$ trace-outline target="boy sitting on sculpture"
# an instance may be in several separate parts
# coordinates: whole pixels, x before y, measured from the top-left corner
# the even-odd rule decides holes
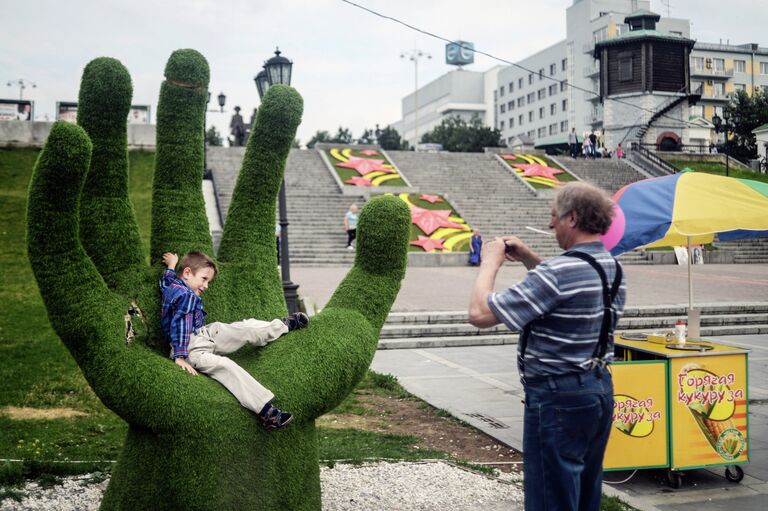
[[[203,252],[190,252],[182,259],[180,275],[175,270],[179,259],[175,253],[165,252],[162,257],[166,267],[160,280],[162,295],[161,324],[164,338],[171,346],[171,358],[183,369],[194,376],[199,371],[218,381],[228,389],[244,407],[256,413],[266,430],[282,428],[292,420],[292,415],[272,405],[274,394],[262,385],[238,364],[223,355],[235,352],[247,343],[257,347],[264,346],[288,332],[307,326],[309,320],[306,314],[297,312],[282,320],[262,321],[251,318],[233,323],[216,322],[206,325],[201,296],[218,272],[217,264]]]

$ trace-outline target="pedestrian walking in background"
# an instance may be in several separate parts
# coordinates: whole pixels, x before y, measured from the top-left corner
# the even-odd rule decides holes
[[[583,140],[582,149],[583,154],[585,158],[585,159],[590,157],[591,153],[591,147],[590,140],[589,136],[585,136]]]
[[[344,227],[346,232],[348,236],[347,245],[347,249],[352,250],[353,248],[352,243],[356,238],[356,227],[358,220],[358,208],[356,204],[352,204],[349,209],[344,218]]]
[[[596,153],[598,139],[596,133],[593,131],[589,133],[590,147],[591,152],[590,153],[591,157],[594,159],[596,158],[597,152]]]
[[[568,141],[570,153],[571,157],[575,159],[578,155],[578,139],[574,128],[573,127],[568,136]]]
[[[480,233],[478,230],[474,230],[470,242],[470,249],[468,265],[477,266],[481,263],[481,252],[483,241]]]
[[[523,443],[525,510],[596,511],[600,509],[603,458],[611,427],[613,408],[613,383],[607,365],[613,361],[613,330],[623,311],[626,298],[626,285],[621,266],[606,250],[600,239],[612,222],[613,204],[604,191],[590,184],[579,182],[565,184],[555,196],[549,227],[554,230],[558,243],[566,252],[545,261],[516,236],[504,236],[484,244],[480,269],[472,292],[469,310],[469,323],[480,328],[488,328],[502,322],[512,330],[521,332],[518,348],[518,369],[525,392],[524,432]],[[522,262],[529,271],[522,281],[499,293],[493,292],[497,275],[505,260]]]

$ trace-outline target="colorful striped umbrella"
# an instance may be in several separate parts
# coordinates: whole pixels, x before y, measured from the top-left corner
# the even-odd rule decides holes
[[[720,176],[697,172],[683,172],[674,175],[643,180],[625,186],[614,195],[613,199],[623,212],[623,233],[609,231],[617,241],[606,246],[614,256],[639,247],[655,247],[688,245],[689,307],[692,308],[691,256],[690,251],[691,244],[711,243],[715,236],[724,241],[752,238],[768,237],[768,183]]]
[[[624,232],[617,244],[610,249],[612,254],[617,255],[642,246],[653,247],[711,243],[716,233],[722,241],[761,237],[768,237],[768,183],[695,172],[682,172],[674,175],[643,180],[625,186],[614,195],[613,199],[623,211],[625,220]]]

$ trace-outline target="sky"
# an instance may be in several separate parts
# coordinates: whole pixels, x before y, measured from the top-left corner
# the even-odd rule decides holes
[[[209,108],[218,110],[215,97],[222,91],[227,95],[224,113],[210,112],[206,120],[226,135],[234,106],[240,106],[246,122],[259,101],[253,78],[277,47],[294,63],[292,85],[304,96],[304,117],[296,135],[304,145],[318,129],[334,133],[339,126],[348,127],[356,138],[377,123],[382,127],[401,119],[401,99],[415,89],[414,63],[400,57],[402,52],[418,49],[433,56],[418,62],[418,84],[422,86],[453,68],[444,62],[444,42],[372,15],[339,0],[24,0],[0,0],[0,98],[18,99],[20,87],[5,85],[20,78],[36,83],[36,87],[24,89],[24,99],[34,100],[36,119],[54,118],[56,101],[76,101],[82,69],[93,57],[108,56],[119,59],[131,73],[134,91],[133,104],[151,104],[153,122],[166,59],[177,48],[195,48],[210,62],[212,99]],[[450,39],[472,41],[477,49],[515,62],[565,38],[565,10],[574,0],[476,0],[472,2],[453,0],[354,0],[359,4]],[[768,15],[768,1],[754,0],[651,0],[652,10],[666,17],[668,13],[673,17],[691,19],[691,38],[706,42],[757,43],[768,48],[768,36],[761,26]],[[477,55],[469,70],[484,71],[498,63],[487,56]]]

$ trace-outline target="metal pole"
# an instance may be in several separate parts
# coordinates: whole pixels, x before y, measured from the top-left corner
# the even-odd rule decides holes
[[[419,143],[418,136],[418,131],[419,127],[418,122],[419,107],[418,96],[418,54],[415,54],[413,57],[415,69],[415,136],[414,151]]]
[[[730,128],[726,127],[725,132],[725,142],[726,164],[726,177],[729,177],[729,142],[728,137],[729,129]]]
[[[687,263],[688,275],[688,290],[689,306],[689,310],[693,308],[692,302],[693,302],[692,277],[692,258],[691,237],[687,235],[687,241],[688,259]]]
[[[279,223],[281,227],[280,236],[281,251],[280,256],[282,283],[288,312],[292,314],[299,311],[297,290],[299,286],[290,281],[290,265],[288,235],[288,227],[286,197],[286,190],[285,179],[283,178],[279,194]]]

